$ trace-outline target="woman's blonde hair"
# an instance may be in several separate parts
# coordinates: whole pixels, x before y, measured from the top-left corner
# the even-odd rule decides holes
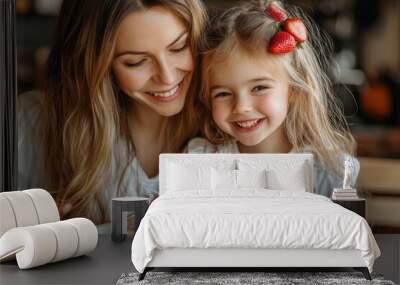
[[[278,1],[273,2],[284,10],[289,17],[298,17],[302,19],[308,29],[308,39],[297,48],[289,54],[283,55],[268,54],[270,59],[283,65],[289,77],[289,101],[288,113],[284,124],[288,139],[295,150],[301,150],[305,148],[311,148],[317,159],[323,166],[333,170],[335,174],[340,175],[342,166],[337,163],[339,154],[347,153],[354,154],[355,144],[343,114],[332,92],[332,85],[326,73],[329,63],[329,56],[331,52],[331,43],[328,37],[319,31],[315,24],[297,7],[284,5]],[[239,49],[251,54],[268,53],[268,46],[271,39],[276,32],[276,23],[260,6],[260,2],[266,7],[271,1],[257,1],[252,0],[232,8],[217,16],[211,23],[206,34],[205,46],[202,47],[202,81],[201,98],[204,115],[203,130],[204,135],[212,142],[218,144],[224,143],[231,138],[220,130],[212,119],[211,102],[209,91],[209,75],[214,63],[223,61]]]
[[[124,137],[129,155],[126,159],[124,170],[119,181],[118,192],[125,172],[132,160],[135,149],[131,133],[128,131],[127,108],[129,99],[119,89],[114,81],[111,68],[115,47],[117,31],[122,21],[129,13],[148,9],[155,6],[161,6],[171,11],[185,23],[190,33],[190,43],[195,62],[198,66],[198,46],[202,39],[206,18],[205,10],[200,0],[65,0],[62,5],[56,33],[55,44],[52,49],[47,64],[47,82],[45,90],[45,103],[48,111],[47,116],[46,148],[48,156],[46,164],[51,182],[51,190],[54,194],[61,210],[67,201],[72,207],[71,211],[64,217],[81,216],[89,217],[97,223],[105,222],[106,206],[102,203],[100,190],[110,178],[113,152],[113,148],[120,139]],[[198,89],[198,79],[200,75],[195,70],[183,111],[178,114],[167,118],[163,134],[159,137],[165,142],[164,152],[180,152],[188,139],[196,135],[198,131],[198,119],[193,95]]]

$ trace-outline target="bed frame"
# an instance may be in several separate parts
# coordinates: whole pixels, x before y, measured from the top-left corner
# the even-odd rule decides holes
[[[325,269],[330,270],[341,268],[352,268],[362,272],[367,281],[372,279],[359,250],[302,249],[265,249],[243,248],[209,248],[205,249],[193,248],[170,248],[155,250],[153,258],[139,276],[139,280],[143,280],[147,272],[156,269],[182,269],[182,271],[204,269],[208,271],[217,271],[222,268],[229,271],[260,271],[282,269],[289,271],[296,269],[302,269],[310,271]],[[214,165],[220,163],[225,163],[229,164],[238,159],[265,161],[266,166],[278,165],[288,160],[300,160],[305,162],[307,183],[305,191],[313,192],[313,154],[194,154],[161,154],[160,159],[160,196],[167,191],[166,186],[168,178],[167,165],[169,161],[190,165]]]
[[[316,269],[320,271],[344,268],[353,268],[354,270],[361,271],[367,280],[372,279],[359,250],[331,250],[309,249],[240,249],[234,248],[230,249],[214,249],[172,248],[170,249],[156,250],[152,260],[145,269],[139,276],[139,280],[143,280],[147,272],[155,269],[176,268],[187,270],[199,271],[199,269],[209,271],[217,271],[217,269],[223,269],[223,271],[255,271],[269,271],[272,269],[290,271],[297,268],[306,271],[312,271]]]

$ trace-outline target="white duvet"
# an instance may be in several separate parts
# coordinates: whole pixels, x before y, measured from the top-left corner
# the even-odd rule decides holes
[[[152,258],[155,249],[175,248],[225,248],[322,249],[359,249],[367,267],[371,273],[374,261],[380,254],[380,252],[369,226],[364,218],[332,202],[327,198],[323,196],[305,192],[293,191],[283,191],[260,189],[243,189],[239,191],[220,191],[211,195],[203,192],[199,195],[198,191],[190,191],[166,193],[155,200],[150,206],[137,231],[132,244],[132,261],[136,269],[141,273]]]

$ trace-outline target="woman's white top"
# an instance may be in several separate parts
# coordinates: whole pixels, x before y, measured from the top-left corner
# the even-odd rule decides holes
[[[45,118],[43,115],[45,111],[42,99],[44,94],[37,92],[30,92],[19,95],[17,101],[18,150],[18,189],[41,188],[51,191],[53,189],[48,189],[49,181],[49,174],[45,172],[44,164],[45,160],[44,141],[44,122]],[[111,216],[111,199],[118,196],[137,196],[155,198],[158,194],[159,185],[157,176],[149,178],[136,158],[130,162],[121,185],[120,191],[118,191],[118,183],[126,165],[126,145],[123,141],[119,141],[114,147],[110,178],[100,190],[104,205],[107,205],[107,216],[109,221]]]
[[[330,197],[334,188],[341,188],[343,183],[343,179],[325,169],[318,160],[317,161],[314,156],[314,171],[313,175],[314,179],[314,193],[320,194],[325,196]],[[223,144],[215,145],[203,138],[195,138],[190,140],[186,149],[188,153],[240,153],[237,141],[231,140]],[[351,170],[352,176],[351,186],[355,186],[360,167],[357,159],[347,154],[338,155],[338,163],[343,166],[346,159],[350,159],[353,161]],[[305,149],[300,152],[311,152],[309,149]],[[292,149],[289,153],[295,153],[296,151]]]

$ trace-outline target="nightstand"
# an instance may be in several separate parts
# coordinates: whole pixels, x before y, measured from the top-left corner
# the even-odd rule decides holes
[[[142,218],[143,218],[149,206],[151,199],[143,197],[121,197],[112,199],[112,233],[111,237],[113,241],[121,241],[125,240],[126,236],[127,228],[126,230],[127,225],[126,216],[127,212],[133,212],[135,216],[135,221],[136,227],[138,227]]]
[[[362,198],[355,198],[357,199],[342,200],[332,199],[333,202],[338,204],[347,209],[352,211],[356,213],[364,218],[366,217],[366,200]]]

